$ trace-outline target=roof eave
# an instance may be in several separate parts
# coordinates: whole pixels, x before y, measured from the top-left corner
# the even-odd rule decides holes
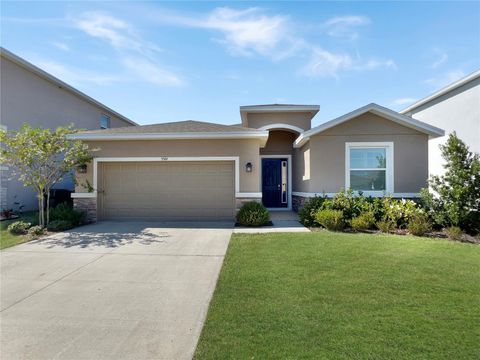
[[[244,132],[199,133],[141,133],[143,134],[135,133],[126,133],[118,134],[106,133],[108,134],[100,133],[78,133],[69,135],[68,138],[73,140],[94,141],[109,141],[132,140],[173,140],[196,139],[253,139],[255,138],[262,139],[266,142],[268,138],[268,131],[262,131],[248,132],[244,131]]]
[[[426,104],[464,85],[480,77],[480,70],[478,70],[451,84],[446,86],[430,95],[418,101],[404,109],[398,112],[402,114],[406,114],[425,104]]]

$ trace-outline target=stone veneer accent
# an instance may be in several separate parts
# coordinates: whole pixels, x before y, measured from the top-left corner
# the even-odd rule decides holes
[[[293,211],[297,212],[304,206],[305,202],[309,200],[309,198],[295,195],[292,195],[292,207]]]
[[[242,206],[242,205],[248,202],[252,202],[253,201],[257,202],[261,202],[262,199],[260,198],[237,198],[235,199],[236,211],[238,211]]]
[[[74,209],[78,210],[83,211],[86,213],[86,220],[88,223],[92,223],[97,222],[97,199],[95,198],[74,198],[73,201]]]

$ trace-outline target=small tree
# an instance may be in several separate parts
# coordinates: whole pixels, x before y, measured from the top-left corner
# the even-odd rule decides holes
[[[423,200],[431,215],[436,223],[443,226],[458,226],[467,231],[472,232],[480,232],[480,159],[479,154],[471,152],[464,142],[458,138],[454,131],[449,137],[445,145],[440,145],[441,152],[445,162],[445,174],[440,176],[431,176],[429,184],[433,192],[431,193],[424,189],[422,193]]]
[[[66,136],[77,131],[70,127],[59,127],[55,131],[39,128],[32,128],[29,124],[24,124],[19,131],[0,131],[0,141],[2,145],[0,152],[0,163],[8,165],[12,167],[13,172],[25,186],[32,187],[37,194],[39,209],[39,225],[44,226],[48,225],[49,219],[49,205],[50,189],[77,166],[89,162],[92,158],[87,145],[80,141],[69,140]],[[45,218],[44,205],[45,197],[47,205],[47,213]]]

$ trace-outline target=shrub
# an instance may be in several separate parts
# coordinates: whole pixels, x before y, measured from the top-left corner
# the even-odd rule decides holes
[[[54,208],[50,209],[50,222],[58,220],[70,222],[73,226],[77,226],[84,222],[85,218],[85,213],[81,211],[75,210],[69,205],[67,203],[63,203],[58,205]]]
[[[323,207],[326,209],[338,210],[343,212],[344,219],[348,221],[364,212],[372,209],[371,200],[367,199],[360,191],[358,195],[354,195],[354,191],[350,189],[346,190],[341,189],[332,199],[325,202]]]
[[[317,223],[315,218],[317,211],[321,209],[323,205],[326,200],[326,197],[319,197],[315,196],[315,197],[309,199],[299,211],[299,215],[300,221],[303,225],[308,227],[315,226],[320,225]]]
[[[407,228],[410,234],[417,236],[422,236],[432,230],[432,227],[427,215],[423,213],[417,213],[410,219]]]
[[[14,213],[13,209],[5,209],[0,212],[0,216],[1,216],[6,219],[11,219],[9,218],[13,217]]]
[[[377,222],[376,225],[381,232],[386,233],[390,233],[394,231],[396,227],[396,225],[390,220],[381,220]]]
[[[339,231],[343,230],[344,226],[345,226],[343,212],[339,210],[325,209],[323,210],[319,210],[316,214],[316,221],[321,225],[329,230],[335,231]]]
[[[41,226],[39,225],[35,225],[37,226],[33,226],[28,229],[28,235],[33,238],[37,237],[44,234],[45,233],[45,229]]]
[[[449,239],[459,241],[461,240],[463,235],[463,231],[458,227],[454,226],[446,228],[445,227],[444,231]]]
[[[48,224],[47,229],[50,231],[58,232],[60,231],[64,231],[72,228],[76,226],[75,225],[69,221],[65,220],[55,220],[53,221],[52,221]]]
[[[445,145],[440,145],[441,152],[445,162],[445,171],[444,175],[438,176],[432,176],[429,181],[432,193],[425,189],[422,192],[422,199],[431,216],[437,225],[444,227],[448,227],[455,226],[473,234],[480,232],[480,155],[470,151],[463,141],[458,138],[454,131],[449,137]]]
[[[239,211],[237,215],[237,220],[241,225],[248,226],[259,226],[266,225],[269,221],[269,212],[261,203],[257,202],[248,202],[243,205]]]
[[[352,219],[350,222],[352,228],[357,231],[364,230],[368,230],[375,226],[375,219],[374,212],[372,211],[367,211]]]
[[[29,223],[22,221],[17,221],[10,224],[7,229],[11,234],[18,235],[22,235],[27,233],[27,229],[31,226],[31,223]]]

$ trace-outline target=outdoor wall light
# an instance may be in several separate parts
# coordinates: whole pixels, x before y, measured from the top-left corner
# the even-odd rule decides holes
[[[253,164],[251,162],[247,162],[245,165],[245,169],[247,173],[251,173],[253,169]]]
[[[83,174],[87,173],[87,166],[86,164],[82,164],[77,167],[77,172]]]

